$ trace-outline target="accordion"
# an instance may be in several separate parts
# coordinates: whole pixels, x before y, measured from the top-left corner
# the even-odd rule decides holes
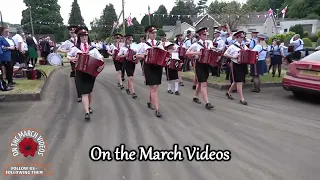
[[[180,71],[182,70],[183,62],[184,61],[180,60],[170,59],[169,63],[168,64],[168,68]]]
[[[291,43],[288,47],[288,52],[292,53],[293,51],[294,53],[294,45],[291,45]]]
[[[183,47],[179,46],[181,47],[178,47],[178,52],[180,57],[185,57],[185,56],[187,49]]]
[[[132,61],[136,63],[138,63],[138,60],[136,58],[136,54],[135,56],[136,52],[131,49],[128,49],[128,54],[127,59],[128,61]]]
[[[147,56],[145,62],[145,63],[149,64],[158,65],[164,67],[166,67],[167,66],[166,59],[168,56],[168,52],[162,49],[157,47],[154,47],[147,50]]]
[[[88,55],[90,54],[84,53],[78,53],[78,60],[76,63],[76,70],[79,71],[89,74],[94,77],[97,77],[98,75],[102,70],[98,71],[99,67],[104,66],[104,62],[91,56]]]
[[[239,63],[242,64],[256,64],[258,57],[258,53],[257,51],[247,50],[240,50],[239,59]]]
[[[198,62],[204,64],[208,64],[214,67],[218,66],[217,61],[218,61],[218,57],[222,55],[221,53],[210,49],[201,49],[201,55]]]
[[[114,49],[113,58],[114,60],[122,62],[125,61],[125,58],[120,58],[118,57],[119,51],[119,49]]]

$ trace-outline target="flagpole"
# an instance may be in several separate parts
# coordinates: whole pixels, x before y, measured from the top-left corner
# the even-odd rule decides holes
[[[122,8],[123,22],[123,28],[124,36],[126,34],[125,29],[125,19],[124,6],[124,0],[122,0]]]
[[[148,4],[148,9],[149,21],[149,25],[151,25],[151,18],[150,15],[151,17],[150,10],[150,6]]]

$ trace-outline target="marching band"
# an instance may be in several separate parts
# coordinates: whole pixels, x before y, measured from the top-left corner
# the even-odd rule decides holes
[[[140,62],[145,81],[145,85],[149,86],[147,107],[155,112],[156,117],[162,117],[159,107],[158,87],[161,83],[164,68],[168,84],[168,88],[167,93],[171,94],[180,95],[179,86],[183,86],[181,72],[188,68],[191,62],[195,74],[193,87],[195,94],[192,100],[197,104],[201,104],[199,97],[201,92],[205,104],[205,108],[209,110],[215,107],[209,101],[207,89],[207,83],[210,72],[213,68],[219,76],[222,67],[226,68],[226,79],[231,79],[231,84],[230,88],[226,94],[227,98],[233,100],[231,93],[237,91],[240,97],[240,104],[247,105],[242,91],[245,78],[248,73],[248,65],[251,66],[251,74],[255,86],[252,92],[260,92],[260,82],[259,75],[265,73],[267,52],[273,52],[273,74],[274,76],[276,66],[280,64],[279,60],[283,53],[280,53],[280,48],[275,41],[272,47],[267,48],[265,42],[266,36],[257,32],[252,32],[252,38],[251,42],[245,40],[245,33],[242,31],[230,30],[229,25],[224,25],[214,31],[214,37],[213,41],[207,40],[208,28],[206,27],[199,28],[194,36],[188,30],[185,38],[182,34],[176,34],[176,39],[174,43],[168,41],[165,33],[160,34],[161,41],[156,41],[157,29],[153,26],[149,26],[145,28],[146,36],[141,36],[137,48],[133,48],[133,35],[114,34],[114,43],[108,46],[108,52],[112,57],[116,73],[117,73],[118,87],[123,90],[124,73],[126,73],[128,78],[126,89],[126,93],[134,99],[138,97],[134,90],[134,76],[136,64]],[[83,102],[85,113],[85,119],[89,120],[93,111],[91,107],[92,97],[92,92],[96,76],[103,70],[103,64],[95,65],[95,75],[90,74],[88,70],[79,69],[79,67],[85,67],[80,63],[88,63],[81,54],[86,53],[94,57],[97,61],[102,60],[102,55],[91,44],[88,34],[87,28],[83,27],[69,26],[68,28],[71,38],[62,44],[58,51],[67,53],[69,58],[72,70],[69,77],[75,77],[75,82],[78,94],[78,102]]]

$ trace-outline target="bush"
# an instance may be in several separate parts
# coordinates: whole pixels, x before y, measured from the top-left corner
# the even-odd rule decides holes
[[[304,47],[313,47],[311,40],[308,38],[304,38],[302,39],[304,43]]]
[[[318,38],[319,37],[315,34],[311,35],[308,37],[312,42],[317,42]]]
[[[317,41],[316,47],[317,45],[317,47],[320,46],[320,36]]]
[[[317,34],[318,38],[320,38],[320,32],[319,30]]]
[[[305,31],[302,36],[305,37],[309,37],[309,33],[306,31]]]
[[[268,39],[267,44],[271,45],[272,43],[272,39],[274,38],[278,39],[282,42],[285,42],[287,38],[289,39],[288,41],[287,39],[288,45],[291,39],[295,34],[294,32],[290,32],[289,30],[289,32],[281,34],[277,34],[273,36]]]
[[[301,24],[297,24],[297,25],[290,27],[289,31],[295,32],[295,33],[300,35],[301,36],[305,35],[304,34],[303,27]]]
[[[290,40],[291,40],[293,36],[287,36],[285,40],[284,41],[284,45],[287,46],[290,44]]]

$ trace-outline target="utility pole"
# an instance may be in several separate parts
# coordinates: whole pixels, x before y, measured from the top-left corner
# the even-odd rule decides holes
[[[123,22],[123,28],[124,36],[126,32],[125,31],[125,22],[126,24],[125,19],[124,6],[125,3],[124,0],[122,0],[122,8]]]
[[[30,20],[31,26],[32,36],[34,36],[34,34],[33,23],[31,10],[31,6],[29,6]]]
[[[150,6],[148,4],[148,9],[149,21],[149,25],[151,25],[151,17],[150,10]]]
[[[2,28],[4,25],[2,17],[2,12],[0,11],[1,24]]]

